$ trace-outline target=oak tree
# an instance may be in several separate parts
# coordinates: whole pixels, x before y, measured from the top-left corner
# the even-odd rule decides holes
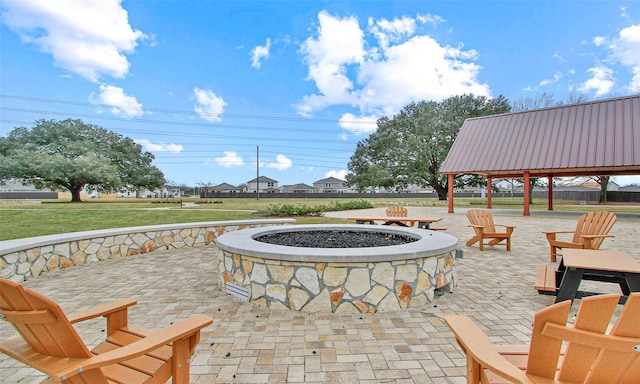
[[[141,146],[131,139],[98,126],[85,123],[80,120],[68,119],[61,121],[43,119],[36,121],[32,128],[17,127],[5,137],[0,138],[0,179],[16,178],[40,188],[66,189],[71,192],[73,202],[81,201],[80,194],[86,187],[100,191],[111,190],[125,187],[134,189],[161,187],[164,181],[164,174],[152,162],[154,158],[153,154],[143,151]]]
[[[401,189],[411,184],[433,188],[441,200],[446,200],[447,192],[447,178],[439,173],[440,167],[447,155],[464,121],[469,118],[508,112],[510,108],[508,101],[504,97],[492,98],[470,95],[452,96],[440,102],[430,101],[413,102],[406,106],[396,116],[380,118],[377,122],[377,130],[367,138],[359,142],[348,164],[347,182],[362,191],[368,187],[382,187],[394,189]],[[477,176],[458,175],[455,179],[456,186],[481,184],[484,182]]]

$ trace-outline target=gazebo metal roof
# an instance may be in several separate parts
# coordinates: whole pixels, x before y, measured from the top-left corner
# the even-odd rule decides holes
[[[640,95],[631,96],[551,108],[481,117],[466,120],[440,170],[441,174],[480,174],[486,177],[542,177],[628,175],[640,174]],[[450,212],[452,212],[452,194],[450,190]],[[527,205],[525,211],[528,215]]]
[[[640,174],[640,95],[538,110],[466,119],[447,157],[441,167],[441,174],[479,174],[503,177],[522,177],[524,171],[528,171],[532,177],[552,174],[556,176]]]

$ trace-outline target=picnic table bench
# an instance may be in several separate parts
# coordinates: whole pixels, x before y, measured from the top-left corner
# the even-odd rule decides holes
[[[443,219],[438,217],[426,218],[404,217],[397,217],[381,216],[379,217],[351,217],[347,220],[355,220],[357,224],[376,224],[375,221],[382,221],[384,225],[395,225],[409,227],[414,227],[417,222],[417,227],[419,228],[435,230],[445,230],[448,228],[440,227],[429,227],[433,223]]]
[[[598,294],[594,292],[578,291],[581,280],[588,280],[615,283],[619,284],[623,295],[621,299],[622,304],[631,292],[640,292],[640,263],[627,253],[622,251],[566,249],[557,269],[552,265],[539,265],[534,287],[542,294],[556,295],[556,302]]]

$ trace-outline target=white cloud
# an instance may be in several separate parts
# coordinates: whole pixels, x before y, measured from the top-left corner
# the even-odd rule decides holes
[[[619,33],[618,37],[614,39],[609,47],[612,53],[613,58],[619,62],[622,65],[630,70],[633,75],[631,82],[627,86],[630,91],[635,93],[640,91],[640,23],[623,29]]]
[[[112,85],[100,85],[99,90],[99,94],[92,93],[89,97],[90,102],[94,104],[99,104],[108,105],[111,113],[117,116],[123,116],[128,118],[144,116],[144,111],[142,106],[135,97],[126,95],[123,89]]]
[[[269,57],[271,44],[271,39],[267,38],[265,46],[256,46],[252,51],[252,62],[251,66],[255,68],[260,69],[261,65],[261,60]]]
[[[297,106],[298,112],[303,115],[311,115],[314,111],[322,109],[334,104],[349,104],[357,100],[349,93],[353,85],[347,74],[347,65],[363,62],[365,53],[364,48],[364,32],[360,29],[356,17],[350,17],[342,19],[333,17],[323,10],[318,15],[319,22],[317,38],[310,37],[303,43],[301,50],[304,55],[304,59],[309,68],[308,79],[313,80],[321,94],[305,96],[302,103]]]
[[[347,170],[332,170],[327,172],[326,172],[324,177],[326,178],[330,177],[334,177],[341,180],[346,180],[346,176],[348,172]]]
[[[144,150],[150,152],[164,152],[179,153],[183,151],[183,147],[184,146],[172,143],[168,144],[163,142],[153,143],[146,139],[136,139],[135,142],[143,146]]]
[[[368,35],[378,41],[377,45],[365,40],[365,34],[355,17],[340,18],[323,11],[318,14],[319,24],[316,33],[302,44],[301,50],[309,71],[308,79],[315,82],[317,93],[304,96],[295,107],[300,115],[309,116],[315,112],[336,105],[348,105],[358,108],[363,116],[395,115],[405,104],[415,100],[441,100],[453,95],[469,93],[490,96],[489,86],[477,80],[481,67],[474,63],[479,54],[474,50],[464,50],[462,44],[456,47],[440,45],[436,40],[426,35],[415,35],[415,19],[403,17],[392,21],[368,19]],[[430,20],[436,20],[436,16],[431,16]]]
[[[594,45],[599,46],[603,45],[606,41],[605,37],[600,36],[596,36],[592,41]]]
[[[544,86],[555,83],[559,81],[563,78],[563,74],[560,72],[556,72],[554,75],[553,79],[546,79],[542,80],[539,84],[540,86]]]
[[[244,165],[244,161],[243,161],[242,157],[238,156],[236,152],[232,151],[223,151],[224,157],[217,157],[213,160],[215,164],[223,167],[230,168],[236,166],[240,166]]]
[[[636,65],[640,64],[640,41],[640,24],[622,29],[619,34],[619,38],[615,42],[612,48],[625,65]]]
[[[425,24],[430,24],[436,27],[440,24],[446,22],[446,20],[441,17],[437,15],[432,15],[429,13],[423,15],[419,14],[415,17],[420,23]]]
[[[121,6],[121,0],[88,0],[84,1],[70,0],[5,0],[2,20],[11,30],[18,34],[23,42],[33,44],[41,51],[51,54],[56,65],[79,75],[93,82],[98,82],[101,75],[105,74],[117,78],[121,78],[127,75],[130,65],[124,53],[133,53],[139,41],[151,38],[138,30],[133,29],[129,24],[127,11]]]
[[[627,12],[628,7],[624,6],[619,6],[619,9],[621,13],[620,16],[624,18],[629,18],[629,16]]]
[[[385,53],[385,60],[369,61],[361,67],[358,77],[363,86],[362,90],[358,93],[361,109],[367,111],[381,110],[387,116],[398,112],[403,106],[414,100],[441,100],[453,95],[469,93],[488,96],[490,92],[488,85],[482,84],[476,80],[480,70],[479,66],[472,62],[478,54],[474,50],[466,51],[459,47],[442,46],[429,36],[416,36],[405,42],[391,47]]]
[[[339,120],[339,126],[351,133],[355,135],[369,134],[373,132],[377,129],[377,118],[374,116],[365,116],[357,117],[350,113],[345,113]]]
[[[268,168],[273,168],[281,171],[290,168],[292,165],[292,161],[288,158],[285,156],[281,154],[280,154],[276,156],[276,160],[275,162],[267,163],[265,166]]]
[[[220,116],[224,111],[224,109],[227,104],[222,97],[218,97],[213,91],[202,89],[195,87],[193,91],[196,102],[194,109],[195,112],[203,119],[210,122],[219,122],[222,120]]]
[[[640,67],[635,67],[632,71],[633,75],[632,79],[629,85],[628,84],[628,89],[633,93],[640,93]]]
[[[587,92],[591,90],[595,91],[595,97],[605,95],[610,92],[614,85],[613,76],[613,70],[607,67],[601,66],[599,67],[592,67],[587,70],[591,75],[592,77],[582,84],[578,89],[578,91],[583,92]]]
[[[325,11],[321,11],[318,15],[319,24],[318,29],[318,38],[309,37],[303,44],[302,49],[306,55],[306,59],[311,63],[324,64],[336,64],[353,63],[362,62],[364,55],[364,32],[359,28],[358,20],[354,17],[349,17],[341,19],[330,15]]]
[[[416,25],[415,19],[406,16],[401,18],[396,18],[390,21],[386,19],[381,19],[376,21],[372,18],[368,19],[369,28],[369,32],[375,36],[379,44],[383,50],[387,49],[390,42],[395,42],[399,41],[404,37],[412,35],[415,31]]]
[[[557,51],[553,54],[553,58],[559,62],[566,62],[566,61],[562,55],[558,52]]]

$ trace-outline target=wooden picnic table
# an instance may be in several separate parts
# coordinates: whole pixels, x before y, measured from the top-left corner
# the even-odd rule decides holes
[[[579,249],[564,249],[562,258],[556,272],[556,302],[592,295],[598,293],[577,291],[582,280],[588,280],[615,283],[619,284],[623,294],[620,302],[624,303],[631,292],[640,292],[640,263],[627,253],[623,251]]]
[[[381,221],[385,222],[381,225],[395,225],[408,227],[412,227],[416,225],[417,222],[417,228],[430,229],[430,224],[442,220],[442,218],[438,217],[425,218],[405,217],[393,217],[384,216],[380,217],[351,217],[347,220],[355,220],[357,224],[375,224],[376,221]]]

